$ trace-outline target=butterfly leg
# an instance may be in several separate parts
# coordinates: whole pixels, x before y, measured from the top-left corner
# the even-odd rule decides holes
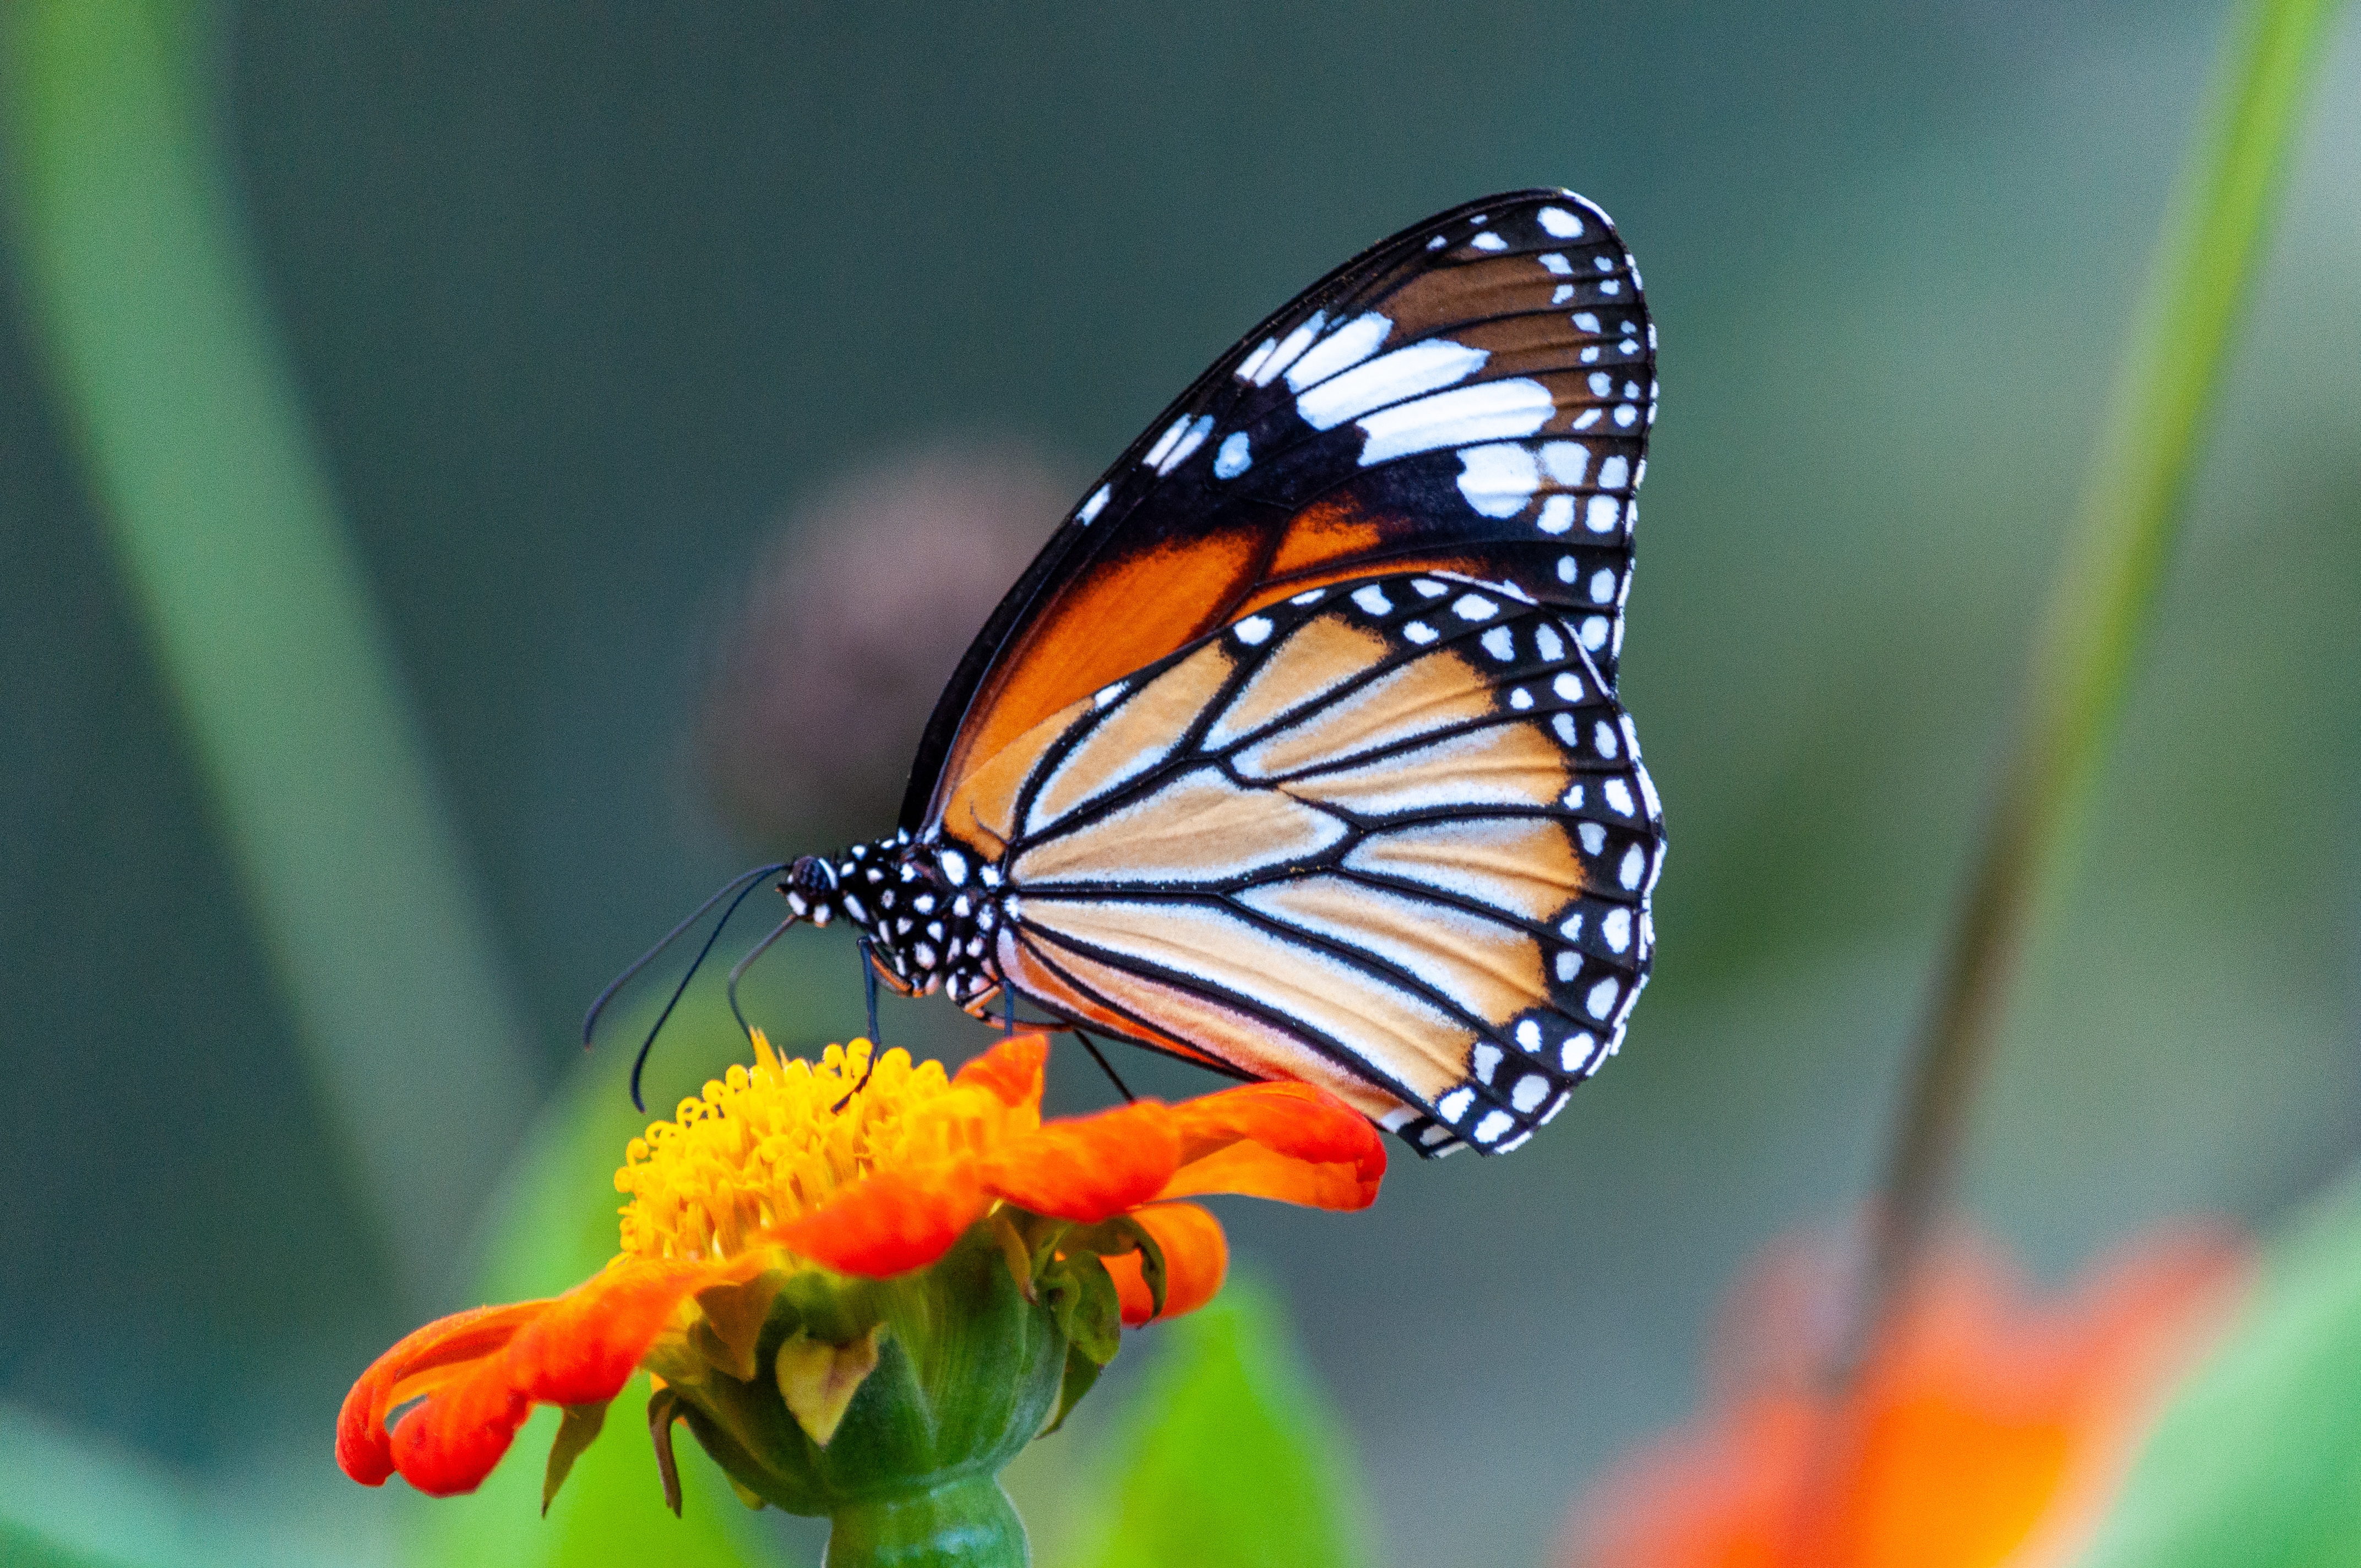
[[[871,959],[871,943],[864,937],[857,943],[863,977],[868,1020],[868,1036],[871,1047],[862,1077],[832,1108],[832,1112],[839,1112],[865,1087],[874,1070],[876,1061],[882,1048],[878,1042],[878,996],[876,973]]]
[[[1073,1035],[1109,1080],[1126,1104],[1136,1102],[1136,1097],[1089,1036],[1079,1030],[1072,1030]]]

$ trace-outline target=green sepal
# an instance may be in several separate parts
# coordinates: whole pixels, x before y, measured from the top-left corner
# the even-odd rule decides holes
[[[1012,1276],[1025,1299],[1031,1304],[1038,1299],[1034,1281],[1037,1266],[1036,1245],[1021,1232],[1006,1208],[994,1211],[989,1223],[994,1235],[1008,1265]]]
[[[1038,1283],[1070,1346],[1102,1366],[1113,1359],[1119,1346],[1121,1324],[1121,1299],[1102,1260],[1093,1253],[1083,1249],[1056,1259]]]
[[[1141,1259],[1142,1278],[1150,1293],[1153,1310],[1151,1316],[1161,1316],[1165,1304],[1168,1280],[1167,1263],[1160,1245],[1151,1233],[1130,1215],[1116,1217],[1093,1226],[1069,1231],[1059,1242],[1061,1249],[1089,1253],[1102,1258],[1137,1252]]]
[[[599,1435],[607,1412],[608,1401],[566,1406],[547,1461],[542,1496],[542,1512],[544,1517],[580,1453]]]
[[[682,1515],[683,1497],[672,1438],[672,1426],[682,1415],[678,1395],[668,1387],[653,1391],[648,1404],[649,1426],[666,1507],[678,1518]]]
[[[1078,1347],[1070,1343],[1057,1408],[1051,1420],[1038,1435],[1047,1436],[1060,1430],[1072,1409],[1096,1383],[1104,1369],[1103,1364]]]
[[[877,1281],[837,1275],[808,1266],[795,1273],[782,1286],[769,1322],[774,1331],[784,1325],[790,1334],[798,1327],[813,1339],[838,1345],[849,1343],[865,1337],[885,1316],[885,1299]]]

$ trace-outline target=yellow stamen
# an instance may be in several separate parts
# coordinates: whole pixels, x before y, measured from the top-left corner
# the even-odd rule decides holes
[[[621,1211],[621,1252],[631,1255],[710,1260],[732,1256],[766,1229],[797,1219],[846,1185],[908,1155],[913,1117],[951,1091],[948,1077],[939,1062],[915,1063],[902,1048],[886,1051],[856,1094],[873,1049],[866,1039],[828,1048],[818,1062],[780,1058],[757,1030],[753,1066],[733,1065],[721,1080],[707,1082],[700,1098],[683,1100],[673,1122],[657,1122],[631,1144],[614,1181],[631,1199]]]

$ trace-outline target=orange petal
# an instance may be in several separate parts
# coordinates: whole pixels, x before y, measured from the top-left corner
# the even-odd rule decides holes
[[[385,1420],[393,1406],[464,1376],[467,1364],[479,1361],[504,1347],[518,1332],[551,1304],[544,1299],[508,1305],[488,1305],[448,1316],[412,1332],[379,1357],[348,1393],[339,1413],[336,1441],[337,1462],[350,1477],[367,1486],[380,1486],[395,1469]]]
[[[1379,1134],[1365,1118],[1325,1091],[1296,1083],[1264,1083],[1224,1091],[1172,1108],[1173,1124],[1181,1142],[1183,1166],[1157,1195],[1165,1198],[1218,1192],[1244,1193],[1330,1209],[1360,1210],[1375,1201],[1386,1168],[1386,1151]]]
[[[1043,1091],[1046,1062],[1049,1046],[1048,1036],[1036,1033],[1011,1036],[963,1065],[951,1080],[955,1084],[983,1087],[1007,1106],[1038,1105]]]
[[[503,1345],[436,1390],[395,1425],[389,1446],[392,1464],[414,1487],[432,1496],[472,1491],[500,1460],[535,1403],[598,1404],[616,1397],[684,1298],[751,1266],[633,1259],[614,1266],[555,1300],[533,1304],[533,1314],[514,1327]]]
[[[977,1180],[972,1158],[960,1158],[910,1170],[877,1173],[853,1185],[809,1213],[771,1234],[782,1245],[803,1256],[844,1273],[880,1278],[926,1266],[941,1256],[971,1224],[983,1218],[991,1200]]]
[[[1226,1274],[1227,1254],[1224,1234],[1216,1218],[1202,1207],[1188,1203],[1162,1203],[1140,1209],[1132,1217],[1153,1235],[1163,1251],[1166,1266],[1166,1293],[1162,1318],[1172,1318],[1193,1310],[1208,1303],[1220,1289]],[[1137,1327],[1155,1317],[1153,1299],[1143,1276],[1139,1254],[1126,1253],[1104,1259],[1121,1299],[1123,1322]]]
[[[978,1174],[987,1191],[1035,1212],[1084,1223],[1097,1223],[1155,1198],[1179,1166],[1181,1146],[1173,1130],[1175,1109],[1152,1102],[1142,1102],[1082,1117],[1058,1121],[1010,1141],[978,1161]]]

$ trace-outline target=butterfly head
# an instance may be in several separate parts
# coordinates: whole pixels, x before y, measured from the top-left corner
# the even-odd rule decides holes
[[[972,850],[949,840],[917,842],[903,833],[828,856],[804,856],[793,862],[778,885],[795,919],[826,927],[840,916],[862,935],[882,978],[905,994],[930,994],[940,989],[962,1005],[974,1004],[997,989],[1000,978],[991,954],[992,936],[1001,923],[999,875]]]

